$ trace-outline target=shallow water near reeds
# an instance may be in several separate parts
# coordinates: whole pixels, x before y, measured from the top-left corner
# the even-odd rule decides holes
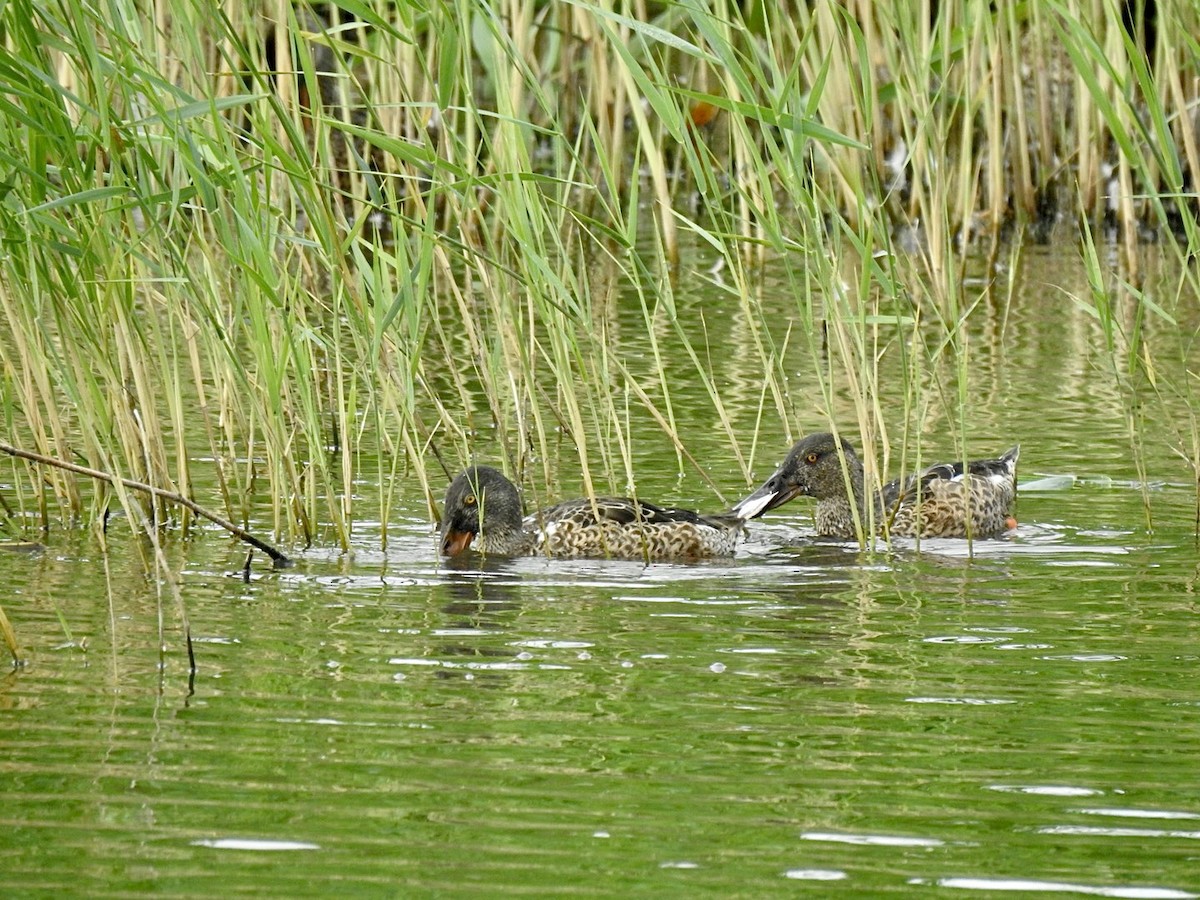
[[[5,895],[495,895],[718,896],[931,894],[967,897],[1017,893],[1153,898],[1200,896],[1200,685],[1195,484],[1176,451],[1186,440],[1171,428],[1144,429],[1144,480],[1129,449],[1126,410],[1105,377],[1091,318],[1043,286],[1079,279],[1069,263],[1050,254],[1032,260],[1010,308],[981,319],[970,377],[973,456],[1022,443],[1019,529],[1004,541],[900,543],[869,553],[811,538],[811,506],[799,500],[755,524],[735,559],[688,566],[589,561],[440,562],[415,483],[387,525],[360,525],[353,554],[313,547],[283,572],[257,561],[243,581],[244,552],[217,533],[167,545],[196,640],[198,671],[190,687],[170,591],[144,577],[136,548],[115,522],[104,551],[90,534],[50,534],[41,553],[3,553],[0,592],[30,661],[0,678],[0,864]],[[633,455],[640,495],[709,509],[721,504],[708,485],[679,468],[666,442],[648,436]],[[730,502],[747,486],[720,458],[704,405],[682,383],[674,396],[681,436]],[[787,448],[781,423],[777,446],[756,451],[755,476],[765,475]],[[707,298],[683,297],[679,314],[697,327]],[[751,443],[758,387],[747,383],[743,425]],[[953,446],[934,426],[921,438],[930,455]],[[737,347],[716,347],[737,382]],[[824,426],[811,414],[789,424],[798,431]],[[166,655],[159,654],[159,605],[166,619]]]

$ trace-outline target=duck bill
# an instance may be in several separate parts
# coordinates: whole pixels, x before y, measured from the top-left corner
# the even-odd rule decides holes
[[[794,488],[783,488],[779,486],[780,479],[773,475],[758,489],[737,503],[732,510],[733,514],[744,520],[753,519],[787,502],[799,494],[799,490]]]
[[[442,536],[441,551],[444,556],[453,557],[458,555],[468,549],[474,536],[471,532],[448,530]]]

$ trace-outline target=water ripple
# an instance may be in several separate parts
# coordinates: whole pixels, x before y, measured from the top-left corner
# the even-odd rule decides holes
[[[1081,814],[1135,818],[1168,819],[1200,819],[1200,813],[1178,811],[1158,810],[1125,809],[1117,808],[1082,808],[1073,811]]]
[[[805,840],[834,842],[858,845],[903,847],[934,847],[943,846],[945,842],[939,839],[891,835],[809,832],[804,832],[799,836]]]
[[[216,849],[251,851],[259,852],[264,851],[285,851],[316,850],[321,849],[319,844],[295,841],[260,839],[227,838],[218,839],[202,839],[191,841],[191,845]]]
[[[988,705],[1000,705],[1015,704],[1015,700],[992,698],[934,697],[913,697],[905,698],[905,702],[911,703],[930,704],[973,705],[983,706]]]
[[[844,879],[847,877],[846,873],[840,870],[816,869],[790,869],[783,872],[783,877],[790,879],[799,880],[831,881]]]
[[[934,882],[937,886],[973,890],[1073,893],[1136,900],[1191,900],[1200,895],[1175,889],[1154,887],[1099,886],[1029,879],[971,877],[951,877],[938,879]],[[929,884],[926,879],[912,879],[909,884]]]
[[[1061,785],[1015,785],[993,784],[987,786],[989,790],[1037,795],[1067,797],[1075,797],[1100,795],[1105,793],[1098,789]]]
[[[1109,828],[1093,826],[1069,825],[1058,825],[1054,826],[1044,826],[1035,830],[1039,834],[1055,835],[1123,837],[1156,838],[1176,838],[1200,840],[1200,831],[1185,831],[1158,829],[1134,828]]]

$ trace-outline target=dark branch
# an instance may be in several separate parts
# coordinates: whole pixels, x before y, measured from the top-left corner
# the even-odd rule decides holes
[[[272,560],[275,568],[287,568],[293,563],[286,555],[233,523],[203,508],[184,495],[101,471],[22,449],[0,442],[0,450],[16,457],[80,474],[111,484],[119,483],[129,489],[142,492],[163,500],[181,505],[224,529],[234,536],[267,554]]]

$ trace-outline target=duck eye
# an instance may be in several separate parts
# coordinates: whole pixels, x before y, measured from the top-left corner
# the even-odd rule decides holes
[[[815,452],[810,452],[805,458],[807,463],[811,465],[817,463],[819,458],[819,454]]]
[[[473,494],[467,494],[464,499],[463,502],[465,506],[474,506],[476,503],[476,496]]]

